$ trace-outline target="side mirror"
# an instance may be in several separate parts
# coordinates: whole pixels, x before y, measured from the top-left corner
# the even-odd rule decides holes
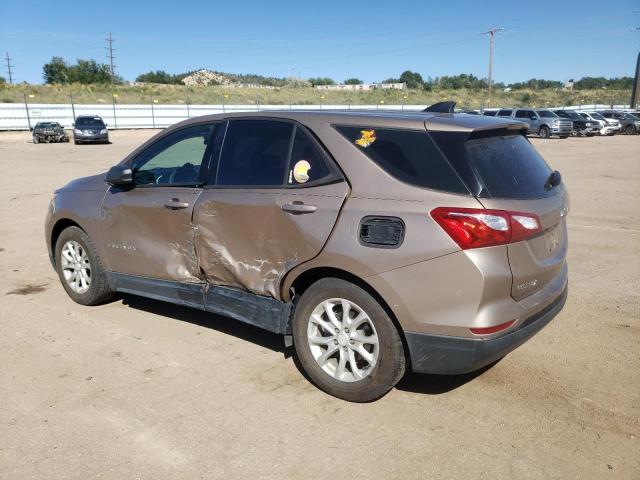
[[[128,167],[118,166],[111,167],[106,176],[105,181],[107,184],[118,187],[133,187],[133,174],[131,168]]]
[[[531,120],[537,120],[540,118],[536,115],[534,113],[531,117],[530,116]]]

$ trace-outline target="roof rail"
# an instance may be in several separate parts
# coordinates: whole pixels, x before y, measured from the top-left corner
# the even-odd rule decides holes
[[[424,109],[423,112],[444,113],[454,113],[454,108],[457,102],[451,101],[444,101],[442,102],[438,102]]]

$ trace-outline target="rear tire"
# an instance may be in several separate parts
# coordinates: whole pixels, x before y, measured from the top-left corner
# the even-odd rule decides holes
[[[549,139],[550,137],[550,131],[548,127],[543,125],[544,126],[541,126],[538,133],[539,133],[539,137],[543,139]]]
[[[93,244],[85,232],[77,227],[69,227],[62,231],[56,242],[55,257],[56,270],[63,286],[68,295],[77,303],[88,306],[101,304],[111,299],[115,293],[109,283],[108,274],[104,268]]]
[[[292,324],[295,351],[303,369],[313,383],[328,394],[351,402],[368,402],[378,399],[388,392],[403,376],[406,362],[404,348],[398,331],[384,308],[365,290],[349,282],[335,278],[326,278],[318,281],[308,288],[297,303]]]

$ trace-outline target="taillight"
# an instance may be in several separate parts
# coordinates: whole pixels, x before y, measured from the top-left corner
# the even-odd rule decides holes
[[[537,235],[542,231],[540,222],[537,214],[500,210],[439,207],[431,211],[431,216],[462,249],[478,248],[518,242]]]

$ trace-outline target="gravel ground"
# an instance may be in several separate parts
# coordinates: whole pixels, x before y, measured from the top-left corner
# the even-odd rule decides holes
[[[130,296],[100,307],[86,308],[73,303],[64,292],[49,263],[42,234],[45,211],[53,190],[75,177],[103,171],[151,135],[152,131],[115,131],[110,145],[75,146],[71,144],[32,145],[28,133],[0,133],[0,216],[0,479],[56,478],[335,478],[562,478],[601,479],[640,478],[640,136],[532,141],[553,167],[561,171],[571,193],[570,232],[570,291],[565,309],[540,334],[488,370],[470,375],[451,377],[409,375],[384,398],[372,404],[350,404],[323,394],[301,376],[279,337],[222,317]]]

